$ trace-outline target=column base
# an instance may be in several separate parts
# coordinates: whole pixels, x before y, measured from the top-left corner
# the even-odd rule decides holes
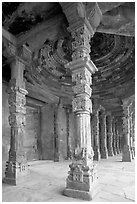
[[[108,156],[114,156],[113,150],[111,149],[109,150],[108,151]]]
[[[132,156],[129,145],[124,145],[122,153],[122,161],[125,162],[131,162],[132,160]]]
[[[116,150],[117,154],[121,154],[120,153],[119,149]]]
[[[98,181],[96,169],[96,165],[86,166],[81,163],[71,163],[73,164],[69,165],[70,169],[68,177],[66,180],[66,188],[63,192],[63,194],[67,196],[84,200],[92,200],[94,196],[98,193],[99,189],[100,189],[98,185]]]
[[[135,155],[134,154],[133,146],[131,149],[132,160],[133,158],[134,160]]]
[[[100,152],[98,147],[93,147],[94,153],[93,160],[98,161],[102,158],[101,157]]]
[[[113,148],[113,151],[114,155],[118,155],[117,154],[116,148]]]
[[[106,148],[105,146],[103,150],[102,148],[101,155],[101,159],[108,159],[108,153]]]
[[[13,162],[9,162],[9,160],[6,165],[5,176],[5,177],[2,182],[8,184],[17,186],[15,185],[17,185],[23,182],[27,175],[30,173],[29,166],[27,163],[20,165],[20,166],[16,164],[16,166]]]
[[[100,190],[100,188],[98,184],[98,183],[94,184],[93,185],[89,192],[87,191],[76,190],[74,189],[66,188],[63,192],[64,195],[69,197],[76,198],[89,201],[92,200],[93,200],[93,199]]]

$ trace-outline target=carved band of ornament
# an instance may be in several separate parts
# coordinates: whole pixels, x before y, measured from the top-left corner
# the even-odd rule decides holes
[[[92,111],[92,103],[90,99],[88,98],[90,97],[76,97],[78,98],[74,98],[72,102],[72,104],[73,112],[82,111],[88,111],[90,114]]]
[[[72,42],[72,48],[74,52],[76,48],[77,49],[81,49],[79,48],[83,49],[81,50],[86,49],[89,54],[90,50],[90,45],[88,40],[86,39],[88,38],[76,38],[74,42]]]
[[[26,114],[26,107],[17,105],[16,103],[15,105],[13,105],[9,106],[9,110],[11,114],[13,113],[17,113]]]
[[[24,95],[19,92],[12,92],[9,94],[8,103],[9,101],[9,105],[13,105],[13,104],[25,106],[26,102],[26,98],[25,95]]]
[[[89,40],[90,42],[91,34],[89,30],[86,25],[87,24],[82,24],[84,25],[80,25],[78,28],[74,29],[76,30],[72,29],[71,25],[68,29],[71,33],[72,34],[72,38],[76,39],[77,38],[87,38],[88,42]]]
[[[74,158],[77,162],[77,160],[82,160],[83,162],[83,163],[87,160],[93,160],[94,152],[91,146],[91,148],[81,147],[83,148],[78,147],[76,148],[75,149],[74,154]],[[88,167],[87,169],[83,168],[81,169],[80,167],[80,169],[76,167],[75,169],[73,165],[73,170],[76,171],[82,170],[83,171],[88,171],[89,169]],[[71,165],[70,168],[72,169]]]
[[[9,117],[9,122],[10,126],[14,127],[17,126],[15,127],[21,126],[25,126],[26,124],[26,118],[24,114],[11,114]]]
[[[91,92],[92,90],[89,85],[90,84],[79,84],[75,86],[74,85],[73,90],[76,95],[79,94],[83,94],[84,93],[89,95],[90,96],[91,96]]]
[[[78,60],[76,59],[83,58],[89,56],[89,51],[87,52],[86,50],[82,50],[82,51],[77,50],[73,52],[72,57],[73,60]]]
[[[81,70],[79,70],[76,72],[72,73],[72,82],[76,82],[76,84],[89,84],[89,86],[92,82],[91,73],[85,68]]]

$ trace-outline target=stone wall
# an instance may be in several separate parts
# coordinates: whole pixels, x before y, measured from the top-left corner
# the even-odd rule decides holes
[[[54,108],[51,106],[47,104],[46,106],[45,104],[45,106],[41,108],[41,140],[42,146],[41,144],[42,148],[42,159],[45,160],[53,160],[54,158]]]

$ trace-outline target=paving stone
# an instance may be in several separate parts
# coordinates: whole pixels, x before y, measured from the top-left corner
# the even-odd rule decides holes
[[[87,202],[85,201],[65,196],[62,193],[65,188],[67,175],[69,168],[70,161],[59,162],[57,163],[52,162],[40,161],[31,166],[31,172],[27,180],[18,186],[10,186],[3,183],[2,192],[3,192],[2,197],[3,202]],[[121,159],[121,155],[117,155],[110,159],[105,160],[101,160],[98,162],[96,162],[98,170],[99,181],[101,189],[100,191],[93,200],[93,202],[133,202],[135,199],[135,173],[134,175],[135,167],[134,169],[135,162],[125,163],[116,162]]]

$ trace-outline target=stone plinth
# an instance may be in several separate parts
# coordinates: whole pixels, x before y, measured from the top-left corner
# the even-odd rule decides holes
[[[80,163],[74,163],[70,165],[70,168],[69,175],[66,181],[66,188],[64,191],[64,195],[75,198],[79,198],[85,200],[92,200],[97,193],[98,193],[99,189],[98,183],[97,180],[96,166],[94,165],[89,166],[84,166]]]

